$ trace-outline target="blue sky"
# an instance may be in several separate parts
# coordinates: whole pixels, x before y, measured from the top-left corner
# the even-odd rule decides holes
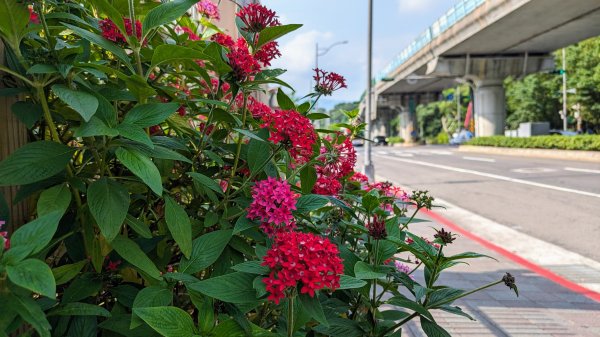
[[[332,96],[320,102],[320,106],[329,108],[337,103],[358,100],[366,86],[367,34],[367,22],[368,2],[364,0],[262,0],[261,3],[277,12],[283,24],[300,23],[305,26],[279,40],[283,56],[273,63],[273,67],[289,69],[282,77],[296,89],[296,95],[302,97],[309,91],[315,59],[315,42],[324,47],[339,41],[348,40],[348,44],[334,47],[326,55],[319,58],[319,67],[325,70],[339,73],[347,79],[348,88],[338,91]],[[455,4],[458,0],[374,0],[373,53],[373,75],[383,68],[390,60],[439,17]]]

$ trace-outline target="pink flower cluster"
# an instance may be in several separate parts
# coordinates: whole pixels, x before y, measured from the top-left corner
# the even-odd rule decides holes
[[[296,209],[296,201],[299,195],[293,192],[289,183],[285,180],[270,177],[265,180],[256,182],[252,189],[252,194],[253,200],[248,209],[247,217],[250,219],[257,219],[262,222],[261,229],[271,237],[279,233],[293,230],[295,227],[292,211]]]
[[[331,149],[322,145],[319,158],[323,165],[317,167],[318,180],[313,189],[313,193],[324,195],[337,195],[342,188],[340,180],[352,172],[356,163],[357,158],[355,149],[351,142],[350,138],[345,138],[340,144],[337,137],[334,141],[330,137],[326,138],[331,144]],[[337,134],[338,138],[342,134]]]
[[[277,236],[273,245],[263,259],[262,266],[268,266],[271,270],[269,276],[263,279],[269,294],[268,299],[278,304],[281,299],[285,297],[287,290],[301,285],[300,293],[306,293],[313,298],[316,291],[325,288],[333,290],[339,288],[339,274],[343,273],[343,266],[337,246],[332,243],[327,239],[311,233],[287,232]]]
[[[200,38],[191,28],[184,26],[178,26],[174,29],[178,32],[180,32],[188,35],[188,39],[192,41],[196,41],[200,40]]]
[[[199,13],[203,16],[209,19],[212,19],[219,20],[220,18],[219,10],[217,5],[210,0],[202,0],[196,4],[196,8]]]
[[[316,83],[315,88],[316,92],[326,96],[330,96],[333,92],[341,88],[347,88],[344,77],[336,73],[323,71],[323,70],[316,68],[315,70],[314,68],[315,74],[313,77]]]
[[[270,62],[276,58],[281,56],[281,53],[278,48],[278,42],[274,41],[270,41],[264,45],[259,49],[255,52],[254,56],[257,61],[263,64],[264,67],[272,65]]]
[[[103,20],[99,21],[99,26],[102,32],[102,36],[107,39],[114,42],[124,44],[126,43],[126,39],[120,31],[113,21],[107,18]],[[129,18],[123,18],[124,23],[127,35],[132,37],[133,33],[133,29],[131,21]],[[135,30],[137,39],[141,41],[142,31],[142,25],[140,21],[136,19],[135,26]]]
[[[262,116],[262,123],[261,127],[267,127],[270,131],[270,136],[269,140],[276,144],[283,144],[297,164],[303,164],[309,161],[313,153],[313,147],[317,138],[314,128],[310,120],[295,110],[276,110],[269,114]]]
[[[233,70],[234,77],[238,81],[245,81],[249,76],[257,74],[261,69],[261,67],[257,61],[250,52],[246,40],[240,37],[230,48],[230,52],[226,54],[229,60],[229,64]]]
[[[6,231],[0,231],[0,237],[2,237],[4,241],[4,248],[5,250],[10,248],[10,241],[8,237],[8,232]],[[0,221],[0,230],[1,230],[3,225],[5,225],[5,221]]]

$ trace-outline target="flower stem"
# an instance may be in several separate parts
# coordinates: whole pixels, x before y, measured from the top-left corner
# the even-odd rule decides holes
[[[288,337],[292,337],[293,336],[294,326],[294,300],[295,296],[290,296],[288,299],[288,306],[287,321],[288,325],[287,334]]]

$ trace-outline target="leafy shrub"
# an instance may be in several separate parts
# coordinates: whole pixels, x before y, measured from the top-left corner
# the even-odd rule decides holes
[[[253,98],[266,84],[289,86],[278,77],[285,70],[264,68],[279,54],[276,38],[297,29],[300,25],[280,25],[274,13],[261,5],[249,4],[238,12],[239,40],[225,35],[208,20],[218,15],[209,1],[176,0],[169,2],[114,2],[114,7],[107,0],[37,2],[30,12],[19,0],[0,1],[0,36],[8,48],[8,66],[0,66],[7,83],[18,83],[12,92],[22,92],[22,100],[11,107],[29,128],[31,141],[0,163],[0,186],[20,186],[18,198],[37,204],[30,221],[11,234],[0,232],[0,335],[18,331],[27,336],[340,336],[393,336],[402,324],[418,316],[428,336],[448,335],[434,320],[431,311],[440,310],[470,317],[451,303],[470,292],[443,286],[437,280],[443,271],[467,259],[482,256],[473,252],[447,256],[443,248],[455,238],[441,229],[430,241],[410,233],[407,228],[421,209],[431,209],[433,198],[421,191],[409,195],[388,183],[370,183],[353,169],[357,157],[350,140],[362,129],[356,110],[349,112],[348,134],[316,132],[310,120],[323,117],[310,111],[318,99],[346,85],[341,75],[317,70],[315,92],[298,105],[281,90],[276,94],[280,109],[274,110]],[[426,277],[423,285],[409,276],[422,266]],[[191,7],[204,15],[198,24],[187,14]],[[514,280],[509,275],[487,286],[504,282],[515,290]],[[394,310],[379,311],[383,304],[395,305]]]
[[[405,142],[405,141],[402,137],[398,136],[391,136],[393,137],[388,137],[387,140],[389,144],[400,144]]]
[[[502,136],[478,137],[474,138],[465,144],[467,145],[517,148],[529,148],[550,149],[573,150],[596,151],[600,151],[600,136],[596,135],[587,135],[567,136],[553,135],[551,136],[536,136],[525,138],[508,137]]]
[[[439,144],[448,144],[449,142],[449,135],[445,132],[443,131],[439,133],[438,134],[436,137],[436,143]]]

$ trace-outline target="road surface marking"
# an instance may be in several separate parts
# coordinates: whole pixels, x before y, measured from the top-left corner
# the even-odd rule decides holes
[[[377,151],[378,154],[386,155],[390,153],[387,151]]]
[[[554,172],[558,171],[556,169],[539,167],[534,167],[532,168],[523,168],[513,169],[511,170],[512,172],[530,174],[545,173]]]
[[[441,169],[463,173],[486,177],[494,179],[538,187],[543,188],[564,192],[572,193],[592,197],[600,198],[600,194],[567,188],[539,183],[525,180],[477,171],[468,169],[464,169],[450,166],[431,163],[412,159],[405,159],[389,156],[381,156],[383,157],[398,161]]]
[[[590,173],[600,174],[600,170],[586,169],[577,168],[565,167],[564,170],[569,171],[579,172]]]
[[[466,156],[462,158],[465,160],[475,161],[488,162],[493,162],[497,161],[495,159],[479,157],[470,157]]]
[[[405,157],[414,157],[414,154],[410,153],[398,152],[393,154],[396,156]]]
[[[451,155],[454,154],[450,151],[436,150],[430,150],[429,152],[433,154],[442,155]]]

